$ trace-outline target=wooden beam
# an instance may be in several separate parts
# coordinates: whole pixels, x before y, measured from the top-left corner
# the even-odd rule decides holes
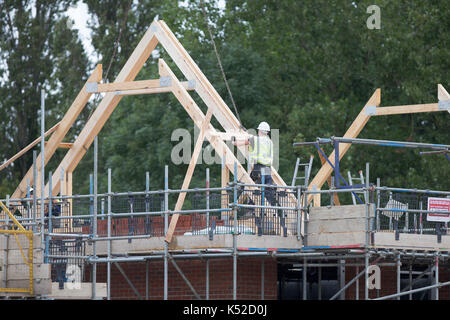
[[[438,104],[436,103],[431,103],[429,104],[406,105],[398,106],[392,106],[380,107],[376,108],[376,113],[373,115],[378,116],[387,115],[404,114],[417,113],[428,112],[445,111],[438,108]]]
[[[163,92],[170,92],[170,85],[164,85],[164,81],[160,79],[153,79],[151,80],[128,81],[124,82],[103,83],[97,83],[86,88],[86,91],[92,93],[110,92],[125,91],[129,91],[147,89],[158,89]],[[192,90],[195,89],[190,87],[189,82],[185,81],[181,84],[188,90]],[[122,93],[126,95],[126,92]]]
[[[205,122],[206,117],[187,91],[181,84],[172,71],[163,59],[159,59],[159,68],[160,76],[170,76],[172,80],[172,87],[174,95],[179,101],[193,120],[197,127],[202,128]],[[205,136],[220,157],[224,159],[225,164],[229,170],[234,171],[234,164],[237,163],[237,178],[238,180],[248,184],[254,184],[254,182],[225,143],[214,135],[215,129],[210,123],[208,123],[205,132]],[[173,235],[173,231],[171,233],[167,233],[165,241],[170,243]],[[172,219],[170,229],[175,230],[176,225],[176,221],[173,216]]]
[[[52,191],[53,195],[58,193],[60,185],[59,173],[61,172],[61,167],[68,171],[73,172],[85,154],[95,138],[103,127],[105,123],[112,113],[122,97],[111,92],[107,92],[78,136],[73,145],[61,162],[52,177]],[[153,28],[155,21],[154,21],[141,40],[114,81],[119,83],[133,81],[147,59],[158,43]],[[46,187],[44,192],[48,193],[48,187]]]
[[[169,28],[164,21],[157,21],[158,28],[156,32],[158,39],[169,55],[179,68],[186,78],[195,80],[196,85],[195,90],[207,106],[212,109],[214,115],[223,128],[227,131],[232,130],[245,132],[241,130],[239,121],[226,104],[221,97],[208,80]],[[279,186],[286,186],[285,182],[272,166],[271,170],[273,181]],[[245,147],[241,146],[237,148],[243,154],[245,154]],[[291,200],[295,203],[295,197],[290,196]]]
[[[187,172],[184,179],[183,184],[181,189],[184,190],[188,189],[190,182],[192,178],[195,167],[202,149],[202,145],[206,134],[206,129],[210,123],[212,115],[212,110],[208,109],[206,116],[200,129],[200,132],[196,143],[194,149],[188,168]],[[176,227],[177,222],[179,217],[179,213],[175,213],[172,217],[166,236],[166,241],[170,243],[171,240]],[[176,203],[174,211],[178,211],[181,210],[185,200],[186,192],[180,192]]]
[[[73,146],[73,143],[65,142],[61,142],[58,146],[58,148],[69,149]],[[49,144],[48,143],[46,140],[45,145]]]
[[[11,158],[3,163],[0,167],[0,171],[2,170],[12,163],[36,145],[41,141],[41,137],[40,137],[36,139],[31,143],[24,148]],[[48,137],[47,136],[55,131],[60,123],[59,121],[58,123],[51,128],[46,132],[44,133],[44,137]]]
[[[370,117],[367,113],[365,109],[368,106],[378,106],[381,101],[381,90],[378,88],[371,97],[366,104],[347,131],[344,135],[344,137],[349,138],[356,138],[361,131],[364,127]],[[327,161],[321,168],[314,178],[310,183],[308,189],[312,190],[314,186],[319,190],[327,180],[331,174],[333,170],[329,163]],[[339,160],[343,157],[352,144],[342,143],[340,145],[339,156]],[[328,158],[334,167],[335,153],[334,150]],[[308,203],[312,200],[312,195],[308,197]]]
[[[98,64],[78,94],[49,140],[45,150],[44,164],[47,164],[64,138],[67,133],[70,129],[80,113],[84,108],[92,94],[86,92],[85,88],[88,83],[93,82],[99,82],[102,78],[102,65]],[[11,197],[14,199],[25,197],[27,182],[28,180],[32,185],[33,181],[33,169],[31,166]],[[37,171],[40,172],[41,168],[41,154],[38,154],[36,161]],[[36,184],[36,194],[40,194],[40,184]],[[56,171],[59,175],[60,170]]]
[[[222,127],[227,131],[231,130],[240,131],[245,134],[246,132],[241,128],[241,124],[203,73],[165,23],[164,21],[157,21],[156,33],[158,40],[186,78],[195,81],[195,91],[207,106],[212,109],[214,115]],[[272,166],[271,173],[274,184],[281,186],[287,185],[275,169]],[[297,198],[288,192],[288,204],[293,207],[296,207]],[[248,154],[245,146],[237,146],[238,151],[248,158]],[[238,165],[238,180],[240,180],[241,173],[240,164]],[[304,223],[302,222],[302,233],[303,235],[304,227]],[[234,168],[229,168],[232,173]],[[227,163],[227,166],[233,165]],[[302,213],[302,220],[303,222],[303,211]]]
[[[239,132],[218,132],[216,131],[212,133],[209,133],[214,136],[216,136],[220,139],[226,141],[231,141],[233,137],[238,141],[243,141],[253,137],[253,135],[245,133]]]

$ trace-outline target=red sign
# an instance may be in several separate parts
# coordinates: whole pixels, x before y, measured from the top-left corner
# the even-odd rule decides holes
[[[436,213],[428,213],[427,217],[427,221],[433,221],[446,222],[450,221],[450,198],[437,198],[431,197],[429,198],[428,199],[428,211],[433,211]]]

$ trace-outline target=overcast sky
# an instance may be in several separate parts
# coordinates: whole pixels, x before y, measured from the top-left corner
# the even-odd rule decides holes
[[[87,25],[87,22],[89,18],[88,9],[87,5],[83,1],[79,1],[77,5],[69,9],[67,13],[69,17],[73,20],[74,24],[72,27],[74,29],[78,29],[80,38],[83,42],[85,49],[87,52],[88,56],[92,56],[94,52],[94,48],[92,47],[91,42],[90,32]]]
[[[95,53],[94,49],[91,43],[90,31],[87,25],[87,23],[90,17],[88,13],[88,7],[83,1],[79,1],[76,6],[73,6],[68,10],[67,15],[71,18],[74,23],[72,27],[73,29],[77,29],[84,46],[87,53],[88,57],[94,57]],[[225,0],[219,0],[219,7],[224,9],[225,5]]]

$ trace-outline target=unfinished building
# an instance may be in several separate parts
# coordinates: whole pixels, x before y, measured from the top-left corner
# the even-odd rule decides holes
[[[302,165],[297,162],[293,183],[288,186],[273,167],[271,172],[275,187],[256,183],[225,142],[235,138],[245,138],[249,135],[168,27],[163,21],[154,21],[113,83],[102,83],[102,66],[97,66],[60,122],[44,133],[28,147],[1,167],[6,166],[41,141],[41,154],[35,153],[34,163],[13,194],[1,200],[0,231],[0,294],[4,297],[20,297],[48,299],[356,299],[449,299],[450,288],[449,257],[450,239],[447,226],[450,191],[406,189],[381,186],[380,180],[371,184],[369,163],[359,184],[347,183],[339,172],[339,162],[352,144],[364,143],[428,149],[447,155],[450,146],[361,139],[356,139],[370,117],[405,113],[449,111],[450,96],[443,86],[438,85],[438,102],[429,104],[381,107],[381,91],[377,89],[342,138],[320,139],[312,143],[319,151],[324,164],[310,182],[311,162],[304,164],[303,184],[296,184],[297,169]],[[91,145],[97,155],[97,135],[124,95],[172,92],[200,131],[181,189],[168,185],[168,166],[165,170],[165,186],[151,190],[147,173],[146,191],[118,193],[111,189],[111,170],[108,170],[108,193],[97,193],[97,165],[95,161],[91,194],[72,196],[72,174]],[[188,189],[205,137],[222,160],[221,186],[210,187],[208,170],[204,188]],[[162,45],[187,80],[179,80],[163,59],[158,61],[160,79],[133,81],[158,44]],[[69,144],[62,141],[91,96],[103,92],[103,98],[74,142]],[[45,167],[57,148],[67,146],[68,151],[56,170],[45,179]],[[188,92],[195,91],[208,108],[204,114]],[[335,150],[328,158],[320,147],[322,143],[333,143]],[[338,196],[343,193],[351,193],[353,204],[341,205]],[[265,196],[271,187],[276,189],[277,203],[270,203]],[[213,115],[225,131],[218,131],[210,122]],[[190,200],[193,209],[182,209],[186,199]],[[246,150],[242,147],[238,150],[247,158]],[[330,188],[321,190],[327,180]]]

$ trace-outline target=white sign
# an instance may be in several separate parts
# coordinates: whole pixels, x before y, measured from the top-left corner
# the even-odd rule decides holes
[[[447,222],[450,221],[450,198],[439,198],[432,197],[428,198],[428,211],[433,211],[433,213],[428,213],[427,216],[427,221]]]

